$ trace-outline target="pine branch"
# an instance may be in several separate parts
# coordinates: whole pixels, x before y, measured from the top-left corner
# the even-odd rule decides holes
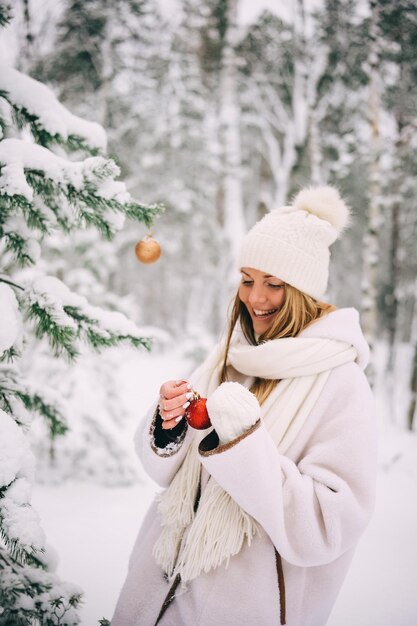
[[[32,265],[36,263],[36,259],[31,254],[28,240],[18,233],[13,231],[9,232],[5,232],[3,236],[5,244],[5,251],[13,253],[17,266],[24,267]]]
[[[59,356],[64,355],[72,362],[79,354],[74,345],[77,335],[75,328],[59,323],[54,316],[52,309],[42,308],[38,302],[34,302],[27,307],[27,317],[35,322],[35,334],[37,338],[42,338],[46,336],[53,352],[54,356]]]
[[[150,205],[146,205],[136,202],[132,202],[125,205],[123,205],[123,210],[128,217],[136,221],[144,222],[147,227],[151,228],[152,225],[155,218],[165,211],[165,207],[163,204],[159,204],[155,203]]]
[[[83,334],[89,343],[97,352],[103,348],[116,346],[121,343],[129,343],[135,347],[144,347],[148,352],[151,348],[151,339],[131,335],[124,333],[115,333],[107,328],[103,327],[103,323],[96,319],[92,318],[87,315],[78,307],[64,306],[64,310],[70,317],[76,321],[79,330],[79,334]]]
[[[1,507],[2,501],[4,494],[2,489],[0,489],[0,537],[7,548],[10,555],[13,560],[20,565],[25,565],[31,560],[37,551],[33,546],[28,549],[22,547],[18,540],[10,538],[4,528],[3,523],[3,519]]]
[[[26,425],[17,417],[19,410],[16,405],[16,401],[20,402],[27,411],[36,413],[46,421],[52,439],[64,434],[68,431],[67,421],[62,411],[58,406],[57,402],[54,403],[50,400],[45,398],[40,391],[32,389],[32,386],[22,382],[20,374],[16,368],[7,368],[0,370],[0,408],[12,416],[19,425]]]
[[[13,346],[7,350],[4,351],[0,356],[0,363],[8,363],[6,364],[12,363],[16,360],[20,359],[22,355],[20,351],[16,350],[14,346]]]
[[[0,282],[3,282],[9,285],[24,291],[24,288],[16,283],[4,278],[0,276]]]
[[[20,127],[28,125],[32,136],[35,142],[43,147],[50,148],[56,146],[62,147],[69,152],[81,151],[83,153],[90,156],[97,156],[103,153],[99,149],[89,146],[84,138],[76,135],[69,135],[67,139],[58,134],[52,135],[40,124],[38,119],[35,115],[31,114],[24,108],[20,108],[15,105],[6,94],[5,98],[12,107],[16,117],[19,117],[19,123]]]
[[[81,218],[84,219],[87,224],[95,226],[98,230],[104,234],[107,239],[111,239],[114,233],[105,218],[105,214],[109,209],[115,212],[119,212],[136,221],[143,222],[149,228],[151,227],[155,218],[160,214],[165,211],[165,207],[161,204],[157,204],[147,205],[134,201],[126,203],[122,203],[114,199],[106,199],[100,196],[95,189],[87,185],[85,190],[77,194],[76,190],[70,189],[69,192],[75,196],[74,200],[78,200]]]
[[[22,303],[26,307],[27,317],[35,322],[35,333],[38,338],[46,336],[55,355],[59,356],[63,355],[72,360],[78,355],[76,344],[77,340],[86,340],[97,352],[103,348],[115,346],[121,343],[128,343],[135,347],[143,347],[147,350],[151,350],[151,338],[141,337],[136,326],[121,314],[114,312],[107,312],[97,307],[92,307],[85,299],[70,291],[62,282],[55,278],[46,277],[33,285],[29,291],[24,293],[22,297]]]
[[[63,212],[63,207],[69,202],[63,186],[55,183],[47,177],[41,172],[27,170],[25,173],[28,182],[34,192],[34,204],[38,205],[42,202],[51,210],[55,217],[56,223],[63,231],[67,233],[74,229],[78,224],[76,218],[75,211],[73,211],[71,216]],[[45,220],[46,231],[42,232],[48,232],[47,221]]]
[[[2,27],[6,25],[10,22],[12,18],[12,14],[11,5],[7,4],[6,4],[2,3],[0,3],[0,27]]]
[[[3,193],[0,186],[0,214],[1,218],[0,225],[5,223],[5,222],[10,215],[15,215],[19,208],[23,213],[32,209],[33,208],[30,202],[22,195],[18,194],[14,194],[13,196]],[[0,165],[0,175],[1,173],[1,163]]]
[[[66,433],[69,429],[69,428],[63,415],[57,407],[44,399],[39,393],[31,393],[27,391],[17,391],[16,394],[20,399],[27,410],[33,411],[37,413],[46,420],[48,425],[50,434],[53,439]]]

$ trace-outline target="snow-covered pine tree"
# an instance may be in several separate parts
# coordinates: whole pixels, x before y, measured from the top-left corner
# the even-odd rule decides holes
[[[103,155],[106,145],[105,131],[98,125],[75,116],[62,106],[47,87],[10,67],[2,65],[0,73],[0,314],[2,322],[0,332],[0,621],[3,626],[78,624],[77,606],[81,598],[81,590],[75,586],[61,582],[53,572],[53,565],[37,515],[29,503],[34,464],[26,436],[33,413],[38,413],[46,420],[53,435],[60,436],[69,428],[65,417],[51,399],[47,389],[36,389],[20,375],[19,364],[27,333],[47,339],[54,355],[74,359],[77,355],[80,343],[85,342],[97,350],[122,343],[150,348],[150,339],[141,336],[138,328],[121,313],[105,311],[89,304],[86,298],[72,291],[57,278],[42,275],[29,282],[19,268],[35,265],[40,256],[42,242],[53,232],[71,233],[92,225],[108,240],[122,227],[125,216],[149,225],[162,208],[156,205],[147,206],[133,200],[122,182],[114,180],[119,173],[118,165]],[[0,7],[0,24],[5,25],[10,19],[10,9],[2,3]]]

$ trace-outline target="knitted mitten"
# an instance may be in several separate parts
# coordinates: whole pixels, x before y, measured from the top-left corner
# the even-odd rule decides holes
[[[247,388],[240,384],[235,382],[224,382],[209,396],[206,406],[211,422],[219,437],[221,445],[228,442],[242,434],[252,426],[260,418],[260,406],[256,397]]]

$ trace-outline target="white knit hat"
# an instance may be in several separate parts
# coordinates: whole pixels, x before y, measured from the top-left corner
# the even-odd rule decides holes
[[[292,205],[273,210],[256,223],[243,239],[238,260],[239,266],[253,268],[275,276],[318,300],[325,294],[328,281],[330,252],[329,247],[349,223],[350,214],[349,209],[340,196],[336,188],[329,186],[320,186],[302,189],[294,199]]]

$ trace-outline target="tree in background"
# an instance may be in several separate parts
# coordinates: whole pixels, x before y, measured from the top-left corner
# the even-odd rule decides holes
[[[307,62],[303,3],[296,1],[296,18],[293,25],[289,25],[276,16],[266,11],[261,16],[257,23],[250,28],[240,47],[241,57],[245,60],[241,69],[241,105],[244,112],[242,132],[247,143],[246,150],[254,143],[260,156],[259,164],[260,172],[254,175],[260,177],[258,197],[253,198],[257,204],[262,203],[264,212],[284,204],[293,190],[293,176],[300,164],[301,156],[305,145],[308,119],[307,94],[308,67]],[[248,172],[249,181],[254,176],[253,172]]]
[[[98,230],[104,238],[110,239],[122,228],[126,216],[149,226],[162,207],[144,205],[133,200],[122,182],[115,181],[120,169],[113,161],[103,156],[106,145],[106,136],[101,126],[73,115],[59,103],[46,86],[3,64],[0,73],[0,300],[2,324],[0,334],[0,595],[1,624],[13,626],[28,624],[79,624],[76,608],[81,598],[81,591],[72,585],[62,583],[53,572],[53,565],[37,515],[29,503],[34,464],[27,437],[33,415],[38,413],[47,423],[52,438],[64,435],[70,426],[54,396],[47,387],[37,388],[20,370],[21,357],[31,336],[47,340],[54,355],[74,360],[84,342],[96,350],[125,343],[150,349],[150,342],[126,316],[116,311],[107,312],[89,303],[85,297],[71,290],[57,277],[43,275],[40,269],[29,270],[39,262],[42,245],[52,233],[75,233],[88,227]],[[0,4],[0,22],[3,26],[10,18],[10,9]]]

